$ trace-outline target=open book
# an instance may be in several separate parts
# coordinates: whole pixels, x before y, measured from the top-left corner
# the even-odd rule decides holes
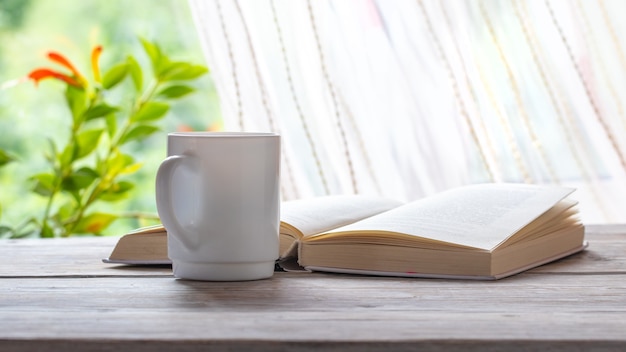
[[[568,188],[517,184],[481,184],[457,188],[407,204],[379,198],[364,196],[333,196],[286,202],[281,207],[280,245],[281,261],[295,260],[306,270],[392,276],[495,279],[512,275],[580,251],[584,248],[584,228],[579,220],[575,202],[566,197],[574,190]],[[126,238],[135,238],[135,247],[142,248],[143,239],[165,234],[164,229],[152,228],[146,233],[140,232],[122,237],[108,260],[112,262],[139,262],[139,256],[133,259],[131,248],[119,248]],[[167,260],[167,248],[162,248],[160,260]]]

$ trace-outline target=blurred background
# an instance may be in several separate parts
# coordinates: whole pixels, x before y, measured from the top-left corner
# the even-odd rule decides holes
[[[0,148],[13,154],[18,160],[0,168],[0,225],[16,226],[29,214],[40,211],[45,200],[30,191],[28,182],[24,182],[29,175],[49,169],[43,154],[49,149],[47,139],[64,142],[71,120],[63,97],[64,85],[51,80],[42,82],[37,88],[31,81],[10,86],[6,83],[25,77],[32,69],[40,67],[58,67],[47,60],[46,55],[51,50],[67,56],[82,72],[89,72],[91,49],[96,45],[102,45],[101,67],[105,68],[131,54],[144,66],[149,63],[138,38],[143,37],[158,44],[164,53],[173,59],[205,65],[188,4],[179,0],[136,0],[132,1],[114,0],[0,0],[0,88],[0,121]],[[163,130],[144,141],[128,145],[136,160],[145,163],[140,171],[131,177],[137,186],[127,199],[117,203],[106,204],[107,210],[118,212],[142,212],[156,214],[154,199],[154,173],[166,152],[166,132],[184,129],[204,130],[221,126],[220,109],[210,73],[193,82],[198,91],[173,103],[172,109],[160,124]],[[103,234],[116,236],[144,224],[137,220],[118,220]]]

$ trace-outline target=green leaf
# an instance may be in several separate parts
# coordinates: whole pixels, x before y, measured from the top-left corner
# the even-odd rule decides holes
[[[143,163],[135,163],[130,165],[129,165],[124,168],[120,171],[120,174],[131,174],[136,172],[142,167]]]
[[[163,81],[184,80],[191,80],[197,78],[201,76],[209,71],[205,66],[198,65],[194,65],[189,63],[183,62],[171,62],[159,72],[158,78]]]
[[[51,238],[55,237],[53,229],[46,223],[44,223],[41,229],[41,231],[39,235],[42,238]]]
[[[44,156],[47,161],[54,167],[54,166],[56,162],[57,149],[56,145],[53,140],[49,137],[47,138],[46,139],[47,143],[50,150],[49,152],[44,152]]]
[[[117,131],[117,120],[114,115],[110,114],[111,115],[107,115],[105,120],[106,122],[106,129],[108,136],[112,138],[115,134]]]
[[[93,213],[86,216],[80,220],[75,228],[75,233],[86,233],[99,234],[105,229],[114,221],[118,218],[116,215],[104,213]]]
[[[157,93],[157,97],[158,96],[171,99],[178,98],[182,97],[195,91],[195,89],[191,87],[183,85],[173,85],[161,90]]]
[[[38,221],[33,217],[29,217],[26,221],[22,223],[16,228],[9,228],[11,233],[9,238],[21,238],[32,237],[39,234],[39,230],[40,226]]]
[[[84,90],[68,85],[65,93],[65,97],[71,113],[75,124],[79,124],[81,121],[80,119],[83,115],[83,113],[87,105],[87,96]]]
[[[130,56],[127,58],[128,68],[129,72],[136,90],[138,92],[142,90],[143,84],[143,72],[139,64],[134,57]]]
[[[138,112],[131,117],[131,122],[141,122],[152,121],[157,120],[161,118],[167,113],[169,109],[169,105],[165,103],[157,102],[148,102],[140,108]]]
[[[14,233],[13,229],[7,226],[0,226],[0,238],[5,238],[9,237]]]
[[[62,224],[67,222],[74,217],[77,210],[76,207],[77,205],[75,197],[73,201],[69,199],[62,202],[62,203],[58,208],[55,217],[58,223]]]
[[[88,130],[81,133],[76,137],[76,141],[78,145],[78,152],[75,159],[78,159],[88,155],[95,149],[97,148],[100,137],[104,131],[101,129],[96,129],[92,130]]]
[[[154,126],[148,125],[141,125],[133,128],[124,135],[120,140],[120,146],[134,140],[141,140],[151,135],[160,130],[159,128]]]
[[[115,151],[104,164],[101,166],[106,169],[110,175],[117,175],[122,172],[125,168],[134,163],[134,158],[127,154],[120,153],[119,151]]]
[[[125,198],[129,195],[129,191],[134,188],[134,184],[130,182],[124,181],[111,185],[106,191],[101,194],[99,199],[105,201],[112,202],[121,200]]]
[[[122,81],[126,76],[129,70],[128,67],[128,63],[123,63],[115,66],[105,73],[102,79],[102,85],[105,89],[109,89],[113,87]]]
[[[80,190],[86,188],[93,183],[93,181],[99,177],[98,173],[92,169],[85,167],[83,167],[64,178],[62,182],[62,187],[64,190],[71,191]]]
[[[71,196],[74,203],[76,204],[80,204],[81,202],[81,189],[62,189]],[[56,218],[60,219],[57,223],[62,223],[63,218],[58,213]]]
[[[55,187],[54,188],[55,175],[48,173],[42,173],[34,175],[29,179],[35,182],[32,191],[44,197],[48,197],[53,194]]]
[[[4,150],[0,149],[0,166],[3,166],[15,160],[15,157],[8,153]]]
[[[139,38],[142,44],[146,53],[150,59],[153,68],[153,72],[157,75],[159,71],[160,72],[163,60],[163,56],[161,51],[159,47],[155,44],[148,41],[142,38]]]
[[[77,145],[72,143],[73,144],[68,144],[63,151],[59,156],[59,162],[62,166],[71,164],[75,159],[76,157],[76,153],[75,153]]]
[[[119,110],[119,107],[111,106],[105,103],[101,103],[103,104],[98,104],[93,106],[89,108],[84,112],[84,116],[85,120],[89,120],[101,117],[104,117]]]

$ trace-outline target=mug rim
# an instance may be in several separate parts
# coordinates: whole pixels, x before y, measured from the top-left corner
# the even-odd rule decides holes
[[[179,137],[267,137],[280,136],[276,133],[268,132],[244,132],[222,131],[217,132],[199,131],[189,131],[187,132],[172,132],[168,133],[168,136]]]

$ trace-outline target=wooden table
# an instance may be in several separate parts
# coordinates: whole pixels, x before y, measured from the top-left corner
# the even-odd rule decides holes
[[[204,349],[261,351],[265,350],[306,351],[324,348],[335,351],[455,350],[548,350],[554,351],[597,350],[626,350],[626,226],[588,226],[587,236],[590,246],[585,252],[500,281],[488,282],[370,277],[315,273],[277,273],[272,279],[249,282],[196,282],[173,279],[169,267],[128,267],[100,263],[113,247],[117,238],[87,238],[40,240],[5,240],[0,242],[0,351],[41,350],[86,351],[159,351],[166,350],[187,351]]]

